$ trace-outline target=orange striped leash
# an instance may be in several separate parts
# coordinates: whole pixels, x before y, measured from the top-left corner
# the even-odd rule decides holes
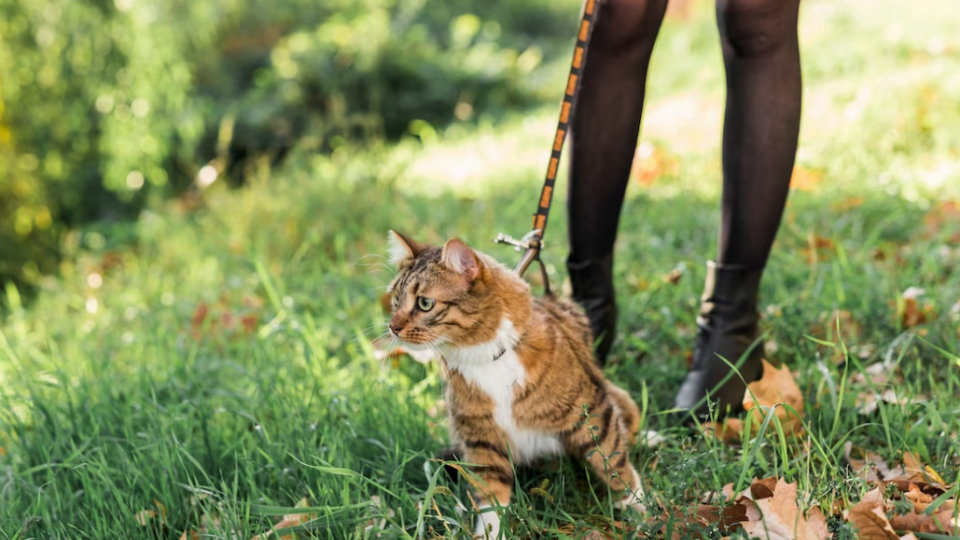
[[[579,94],[589,46],[597,17],[599,0],[585,0],[575,48],[565,91],[546,175],[537,209],[533,217],[533,229],[519,240],[500,232],[494,242],[512,245],[516,251],[523,251],[523,255],[515,270],[519,275],[523,275],[532,262],[536,261],[540,267],[545,293],[548,297],[551,293],[546,267],[540,257],[540,252],[543,247],[543,238],[549,215],[559,162],[566,137],[570,129],[570,121],[574,113]]]

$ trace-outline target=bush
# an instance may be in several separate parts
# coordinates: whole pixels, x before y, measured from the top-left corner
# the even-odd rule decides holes
[[[188,189],[200,168],[211,161],[219,171],[260,154],[277,160],[296,144],[327,152],[348,141],[365,141],[399,137],[408,132],[427,137],[435,126],[521,105],[527,100],[523,78],[540,60],[535,13],[541,13],[541,29],[550,32],[562,11],[543,1],[483,3],[478,0],[329,0],[322,2],[302,0],[162,0],[0,0],[0,150],[7,166],[0,170],[0,240],[0,280],[30,281],[54,264],[60,230],[96,220],[122,220],[136,215],[150,192],[164,196]]]

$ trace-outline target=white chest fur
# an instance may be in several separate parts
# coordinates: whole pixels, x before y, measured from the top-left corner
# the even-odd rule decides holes
[[[497,337],[490,342],[469,347],[444,351],[450,369],[458,371],[466,381],[475,385],[487,395],[495,404],[494,419],[508,437],[513,461],[520,463],[527,462],[540,456],[557,454],[562,451],[562,445],[555,435],[518,427],[515,418],[513,407],[515,391],[524,387],[526,383],[526,372],[514,348],[518,338],[512,323],[504,318],[498,328]]]

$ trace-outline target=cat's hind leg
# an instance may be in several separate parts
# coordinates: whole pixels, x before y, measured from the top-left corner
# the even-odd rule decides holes
[[[607,383],[607,395],[611,397],[616,404],[623,419],[624,425],[628,434],[629,444],[635,444],[640,430],[641,415],[639,407],[627,391],[611,383]]]
[[[643,491],[640,475],[629,460],[629,446],[632,435],[628,430],[625,419],[615,399],[606,399],[591,412],[590,419],[565,437],[565,445],[573,455],[581,457],[590,464],[595,472],[611,489],[615,496],[619,496],[617,507],[631,507],[642,513],[646,511],[640,501]]]

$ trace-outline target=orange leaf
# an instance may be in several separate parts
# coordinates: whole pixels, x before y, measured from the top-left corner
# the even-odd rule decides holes
[[[720,440],[728,444],[735,444],[740,442],[743,425],[742,420],[735,418],[726,418],[721,423],[707,422],[703,423],[703,433],[706,435],[711,435]]]
[[[828,530],[828,525],[825,517],[819,507],[816,506],[809,510],[808,522],[812,530],[818,538],[827,538],[831,536]]]
[[[905,451],[903,455],[903,470],[904,474],[897,478],[897,480],[905,480],[917,482],[930,482],[945,485],[946,483],[935,470],[928,466],[924,466],[917,455],[909,451]]]
[[[927,230],[926,236],[929,238],[937,235],[942,230],[955,231],[948,240],[951,243],[955,243],[960,242],[960,226],[960,208],[957,201],[952,200],[939,203],[925,215],[924,220]]]
[[[767,540],[823,540],[827,537],[821,535],[821,526],[813,527],[802,514],[797,504],[797,487],[795,483],[787,483],[781,479],[777,483],[771,497],[753,502],[761,513],[760,519],[756,521],[745,521],[740,524],[749,537]]]
[[[865,495],[862,501],[850,509],[848,517],[848,522],[852,523],[858,531],[858,539],[863,540],[901,540],[887,519],[884,509],[883,497],[879,487]]]
[[[798,165],[794,167],[790,183],[790,189],[812,192],[821,181],[823,176],[820,172],[810,170]]]
[[[664,151],[656,147],[651,142],[643,142],[637,148],[635,154],[631,171],[631,176],[635,178],[640,185],[647,187],[652,186],[661,176],[675,172],[677,168],[676,162]]]
[[[960,535],[960,523],[954,521],[954,513],[956,509],[957,501],[952,500],[946,502],[940,510],[932,515],[926,515],[915,512],[891,518],[891,526],[898,530],[928,533],[937,533],[955,536]]]
[[[836,249],[833,241],[829,239],[811,232],[808,234],[806,246],[800,249],[805,255],[808,263],[812,265],[822,261],[827,260],[835,253]]]
[[[779,369],[774,368],[766,359],[762,360],[764,368],[763,375],[760,380],[750,383],[744,397],[743,406],[758,427],[761,424],[767,409],[782,404],[790,405],[799,414],[803,414],[803,396],[788,368],[784,365]],[[801,423],[797,417],[782,407],[778,407],[775,412],[787,432],[797,433],[801,428]]]
[[[139,525],[146,526],[148,522],[157,516],[157,512],[150,510],[142,510],[135,515],[135,518]]]

